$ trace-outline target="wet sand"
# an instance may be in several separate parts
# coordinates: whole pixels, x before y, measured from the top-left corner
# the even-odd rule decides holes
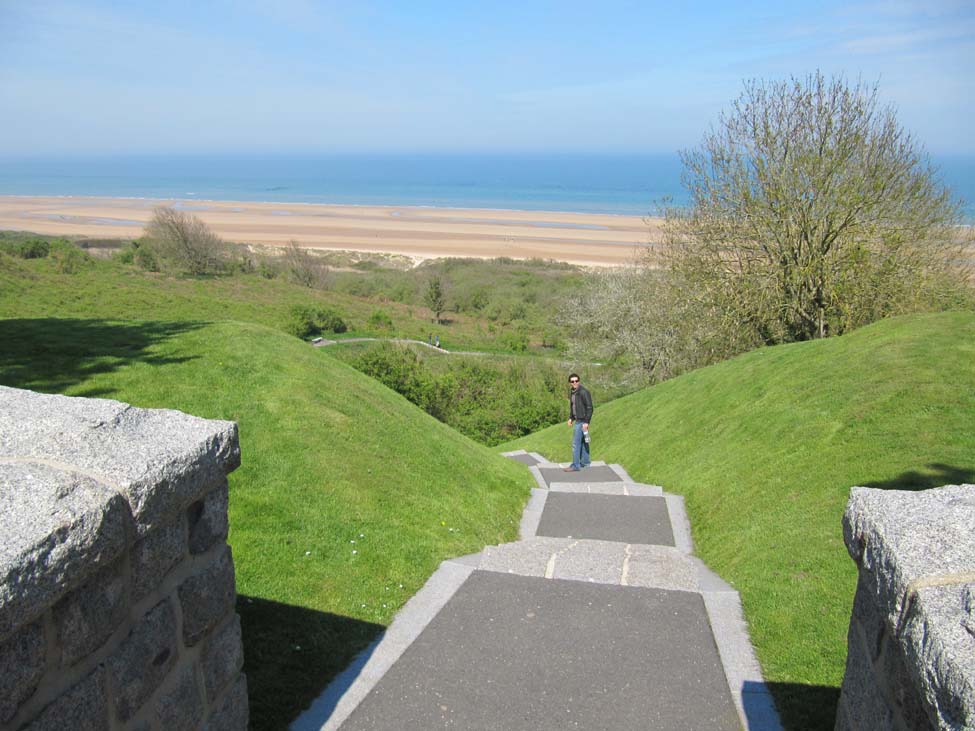
[[[157,205],[171,205],[200,217],[226,241],[280,247],[293,239],[306,248],[395,253],[419,259],[445,257],[490,258],[504,256],[518,259],[541,258],[593,266],[624,265],[645,250],[649,242],[659,241],[659,221],[648,221],[639,216],[479,209],[239,202],[162,199],[157,200],[91,197],[44,197],[0,196],[0,230],[23,230],[46,234],[81,236],[89,238],[137,238]]]

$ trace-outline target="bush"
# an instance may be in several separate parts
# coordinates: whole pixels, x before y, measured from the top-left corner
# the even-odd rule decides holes
[[[130,244],[121,248],[114,253],[112,257],[118,263],[130,265],[135,262],[135,253],[137,245],[136,242],[131,242]]]
[[[270,280],[275,278],[278,276],[279,272],[277,265],[266,258],[261,258],[257,267],[257,272],[262,278]]]
[[[51,248],[50,242],[40,239],[30,239],[20,244],[17,248],[17,254],[22,258],[27,259],[44,258],[49,255]]]
[[[312,305],[295,305],[289,310],[289,314],[285,329],[288,333],[300,338],[314,337],[326,332],[338,334],[347,331],[347,325],[339,312],[331,308],[324,308]]]
[[[141,268],[147,271],[156,272],[160,271],[159,261],[152,247],[138,242],[134,242],[134,262]]]
[[[152,219],[146,228],[145,241],[154,252],[158,261],[165,262],[177,270],[194,275],[212,274],[220,271],[224,268],[225,252],[225,244],[202,220],[197,217],[169,207],[159,207],[154,210]]]
[[[393,327],[393,322],[389,314],[383,310],[377,309],[369,316],[368,324],[373,328],[385,330],[391,330]]]
[[[50,257],[55,261],[57,270],[61,273],[70,274],[75,274],[92,261],[91,256],[73,244],[66,242],[57,242],[51,251]]]
[[[523,331],[517,331],[515,332],[505,332],[500,339],[501,344],[507,349],[513,352],[523,353],[528,350],[529,341],[527,333]]]
[[[411,348],[389,344],[383,344],[369,349],[352,361],[352,365],[362,372],[378,380],[436,418],[481,443],[495,445],[561,421],[566,409],[565,372],[550,364],[491,363],[460,359],[425,358]]]
[[[287,246],[283,255],[284,267],[288,274],[289,279],[295,283],[311,288],[327,289],[329,281],[329,267],[322,261],[300,246],[297,241],[291,240]]]

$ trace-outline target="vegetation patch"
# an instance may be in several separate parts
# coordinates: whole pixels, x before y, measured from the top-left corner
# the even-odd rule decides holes
[[[634,478],[685,496],[697,554],[741,592],[751,635],[787,729],[832,728],[846,654],[846,635],[857,575],[842,540],[841,518],[852,485],[911,490],[975,481],[975,313],[942,313],[889,319],[836,338],[764,348],[679,377],[601,406],[597,390],[592,432],[594,457],[624,464]],[[554,460],[566,460],[571,452],[568,429],[557,426],[504,445],[505,450],[521,448],[539,452]]]

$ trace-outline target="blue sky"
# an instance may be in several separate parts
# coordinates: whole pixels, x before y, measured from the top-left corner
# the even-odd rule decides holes
[[[691,2],[595,2],[405,2],[274,0],[136,2],[0,0],[0,155],[117,152],[252,152],[475,151],[669,152],[697,144],[709,124],[740,93],[743,79],[801,76],[817,69],[880,83],[882,100],[896,104],[900,121],[934,154],[975,154],[975,4],[971,0],[911,2]]]

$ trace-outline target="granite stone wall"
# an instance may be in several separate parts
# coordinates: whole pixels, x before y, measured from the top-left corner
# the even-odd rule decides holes
[[[848,636],[848,656],[836,723],[836,731],[948,729],[955,731],[975,729],[975,485],[961,485],[916,492],[854,488],[844,516],[844,537],[849,552],[858,566],[859,575]]]
[[[249,720],[239,617],[235,613],[235,575],[227,534],[228,473],[240,464],[236,424],[204,420],[175,411],[137,409],[115,401],[62,397],[0,386],[0,731],[245,731]]]

